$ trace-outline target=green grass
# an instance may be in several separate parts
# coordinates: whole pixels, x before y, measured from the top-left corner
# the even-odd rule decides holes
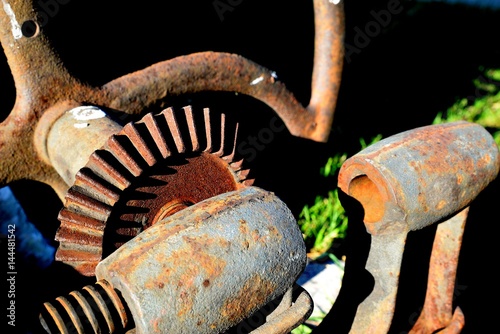
[[[309,256],[315,258],[327,256],[342,266],[342,264],[332,252],[332,248],[335,243],[345,238],[348,225],[348,218],[338,198],[338,189],[331,189],[326,196],[317,195],[313,204],[304,206],[298,218],[298,223],[304,237]],[[476,123],[486,128],[492,135],[496,142],[500,147],[500,69],[488,69],[480,68],[481,75],[473,82],[476,89],[473,96],[457,100],[450,108],[437,114],[432,124],[438,124],[463,120]],[[337,153],[328,159],[324,166],[319,171],[324,178],[337,178],[339,169],[348,157],[348,153]],[[292,334],[308,334],[312,332],[311,327],[304,323],[292,331]],[[383,138],[379,135],[367,142],[360,138],[360,151]],[[307,320],[313,323],[321,322],[323,315],[314,314]]]
[[[305,205],[302,210],[299,216],[298,222],[304,237],[309,254],[313,258],[319,257],[326,253],[335,261],[339,262],[331,251],[336,241],[341,240],[345,238],[348,223],[348,219],[338,197],[338,188],[329,190],[326,196],[317,195],[312,205]],[[324,166],[320,168],[319,172],[323,177],[331,179],[336,179],[338,175],[338,170],[348,157],[348,153],[338,153],[328,159]],[[381,134],[371,139],[368,143],[363,139],[360,139],[360,149],[363,149],[381,139]]]
[[[476,123],[486,128],[492,135],[498,145],[500,145],[500,69],[480,69],[482,73],[474,82],[476,88],[475,95],[468,98],[464,98],[460,99],[444,112],[438,113],[432,124],[437,124],[462,120]]]

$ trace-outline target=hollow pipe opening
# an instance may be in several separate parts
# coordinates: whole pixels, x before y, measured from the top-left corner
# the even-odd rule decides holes
[[[360,175],[351,180],[348,190],[349,195],[353,197],[360,202],[363,207],[365,213],[364,218],[364,223],[374,223],[380,221],[384,215],[385,211],[385,207],[382,195],[374,182],[366,175]]]

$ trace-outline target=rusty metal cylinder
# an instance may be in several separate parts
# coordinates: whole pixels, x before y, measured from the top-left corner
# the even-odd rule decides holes
[[[384,139],[372,145],[345,161],[339,172],[338,185],[344,192],[355,198],[362,204],[365,211],[364,221],[368,231],[372,234],[380,234],[398,230],[416,230],[437,222],[457,212],[467,206],[490,182],[496,178],[499,171],[500,161],[498,147],[490,133],[478,124],[462,121],[426,126],[403,132]]]
[[[213,197],[182,210],[164,219],[143,232],[99,263],[96,268],[96,279],[109,281],[122,295],[131,311],[138,333],[220,333],[246,319],[269,302],[282,295],[291,287],[305,268],[307,258],[305,245],[296,221],[287,206],[272,193],[255,187],[248,187]]]
[[[47,119],[37,130],[38,137],[44,137],[40,141],[44,147],[39,149],[49,162],[68,185],[74,184],[76,174],[80,169],[86,165],[91,154],[103,146],[110,136],[120,131],[122,127],[108,116],[104,111],[97,107],[93,106],[83,106],[69,101],[68,103],[57,105],[57,111],[48,114]]]

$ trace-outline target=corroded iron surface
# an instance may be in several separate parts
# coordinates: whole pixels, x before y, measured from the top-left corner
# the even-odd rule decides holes
[[[249,170],[243,168],[243,160],[234,161],[237,125],[233,128],[226,125],[224,115],[212,115],[207,107],[197,119],[189,106],[179,113],[169,107],[157,115],[147,114],[140,121],[129,123],[109,138],[102,148],[92,153],[87,164],[76,173],[74,184],[65,195],[65,204],[58,217],[61,223],[55,238],[60,242],[55,259],[69,264],[85,275],[93,277],[96,264],[104,257],[144,230],[167,216],[210,197],[251,185],[253,180],[247,178]],[[75,132],[71,122],[59,121],[55,123],[71,123],[67,128]],[[63,144],[66,131],[59,131]]]
[[[469,205],[486,186],[497,177],[500,166],[499,150],[491,135],[482,126],[472,123],[462,121],[439,125],[432,125],[414,129],[389,137],[368,147],[346,161],[339,171],[339,187],[346,193],[358,200],[364,208],[364,221],[366,229],[372,236],[366,268],[374,277],[375,284],[372,292],[358,307],[350,333],[387,333],[391,324],[395,306],[401,264],[407,236],[410,231],[423,228],[431,224],[439,223],[430,261],[428,289],[423,313],[413,329],[414,333],[427,333],[445,328],[448,333],[459,333],[464,324],[459,308],[452,315],[451,304],[459,252],[461,245],[463,230]]]
[[[480,125],[463,121],[445,124],[426,126],[403,132],[379,141],[347,160],[342,166],[339,172],[339,186],[344,192],[353,196],[362,204],[365,210],[365,226],[371,234],[381,234],[393,232],[396,227],[400,231],[419,229],[441,220],[465,207],[497,176],[500,167],[500,156],[497,145],[489,132]],[[399,221],[397,226],[393,221]]]
[[[307,107],[302,106],[284,84],[277,80],[274,72],[238,55],[215,52],[204,52],[182,56],[152,65],[142,70],[120,77],[100,87],[93,87],[72,76],[67,70],[44,34],[43,27],[39,24],[40,18],[31,0],[4,0],[0,10],[0,40],[14,79],[16,91],[16,102],[10,114],[0,125],[0,186],[22,179],[36,180],[50,185],[62,199],[70,186],[43,154],[46,138],[34,135],[39,124],[43,128],[50,127],[44,119],[47,110],[64,101],[73,101],[77,103],[112,108],[125,114],[143,114],[145,110],[153,105],[165,105],[171,96],[202,91],[231,91],[249,95],[269,105],[283,120],[292,134],[324,143],[328,139],[340,83],[340,74],[342,70],[344,25],[342,4],[336,5],[326,0],[314,0],[315,26],[315,54],[311,90],[311,101]],[[23,35],[22,25],[27,23],[35,28],[32,34]]]
[[[134,319],[137,333],[218,333],[234,326],[291,288],[305,267],[307,259],[304,241],[293,215],[284,203],[271,193],[255,187],[247,187],[239,190],[215,196],[183,210],[157,223],[117,250],[97,265],[96,279],[109,281],[122,295],[130,309]],[[311,308],[298,308],[305,314],[299,314],[298,319],[309,313]],[[289,313],[296,311],[295,307]]]

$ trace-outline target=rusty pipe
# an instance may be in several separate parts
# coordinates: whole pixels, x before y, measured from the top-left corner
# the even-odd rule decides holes
[[[490,134],[479,124],[462,121],[447,124],[426,126],[400,133],[382,140],[365,149],[346,161],[339,172],[339,188],[359,200],[365,210],[364,222],[369,232],[374,235],[385,234],[397,230],[415,230],[425,227],[465,208],[498,174],[499,164],[498,147]]]
[[[375,278],[374,291],[358,306],[351,333],[387,333],[393,316],[400,269],[407,233],[450,218],[468,206],[474,199],[498,174],[500,163],[498,147],[490,134],[482,126],[464,121],[444,124],[427,126],[396,134],[368,147],[346,161],[340,169],[338,184],[342,191],[358,200],[363,205],[365,227],[372,236],[372,240],[366,268]]]

